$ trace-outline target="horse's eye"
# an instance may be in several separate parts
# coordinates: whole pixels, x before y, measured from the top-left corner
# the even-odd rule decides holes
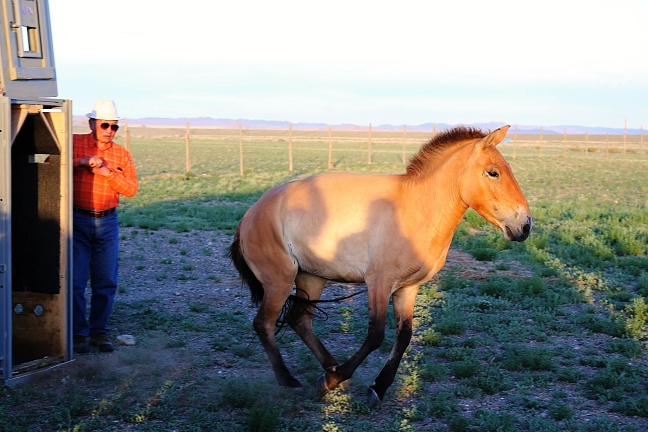
[[[499,177],[499,173],[497,171],[491,170],[490,172],[489,170],[487,174],[491,177],[493,178],[497,178]]]

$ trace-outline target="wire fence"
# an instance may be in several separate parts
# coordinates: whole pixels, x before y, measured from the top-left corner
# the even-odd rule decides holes
[[[406,164],[419,148],[433,137],[438,131],[408,131],[405,125],[401,131],[354,130],[296,130],[291,126],[284,130],[191,128],[188,122],[185,128],[164,128],[128,127],[120,139],[133,152],[136,158],[146,158],[148,152],[156,152],[163,146],[166,160],[174,167],[163,170],[178,173],[199,173],[216,169],[229,171],[236,170],[241,175],[251,170],[321,170],[384,164]],[[643,133],[634,135],[590,134],[577,134],[519,133],[511,127],[505,141],[498,146],[506,158],[599,158],[648,159],[648,144]]]

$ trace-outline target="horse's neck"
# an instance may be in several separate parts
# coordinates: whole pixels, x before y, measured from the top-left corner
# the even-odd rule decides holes
[[[423,235],[434,237],[434,241],[450,242],[454,233],[462,219],[468,207],[461,198],[460,189],[457,179],[460,168],[456,163],[447,163],[437,169],[430,170],[406,181],[406,185],[404,193],[408,202],[406,206],[407,210],[411,215],[411,220],[418,225],[417,230]]]

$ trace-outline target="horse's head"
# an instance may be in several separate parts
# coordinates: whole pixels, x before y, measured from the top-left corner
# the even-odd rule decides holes
[[[470,155],[465,163],[461,178],[461,198],[466,204],[474,209],[489,222],[501,228],[507,240],[520,241],[526,240],[532,228],[532,216],[526,200],[512,172],[511,168],[496,147],[505,137],[509,126],[505,126],[494,131],[474,144]]]

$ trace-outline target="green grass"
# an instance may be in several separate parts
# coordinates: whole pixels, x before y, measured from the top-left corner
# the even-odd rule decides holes
[[[156,238],[176,248],[177,254],[133,267],[139,274],[159,265],[163,270],[151,273],[151,281],[187,287],[201,277],[219,285],[202,298],[187,300],[184,308],[172,313],[160,299],[116,303],[114,321],[135,331],[139,345],[89,365],[20,388],[0,388],[0,431],[75,430],[195,431],[199,430],[300,431],[642,431],[648,429],[648,211],[648,159],[645,154],[609,152],[568,151],[565,158],[559,149],[516,148],[507,143],[502,147],[530,204],[536,222],[530,238],[524,243],[506,243],[499,232],[471,210],[466,214],[452,244],[476,260],[447,267],[420,290],[416,304],[414,337],[381,410],[371,413],[363,402],[365,391],[388,356],[395,333],[389,328],[384,346],[369,357],[352,379],[349,388],[336,390],[319,401],[311,388],[321,372],[317,363],[291,330],[279,342],[287,362],[306,387],[298,392],[276,387],[266,358],[252,331],[246,293],[241,291],[240,302],[224,309],[218,302],[223,276],[201,275],[197,260],[213,260],[224,251],[189,250],[182,245],[183,237],[196,231],[232,233],[244,211],[268,188],[282,182],[327,170],[327,140],[323,134],[294,133],[294,171],[287,170],[287,137],[278,131],[246,133],[244,176],[239,175],[238,132],[198,131],[192,137],[192,172],[185,173],[184,141],[179,137],[134,136],[131,147],[141,181],[139,195],[122,201],[120,220],[126,230],[122,241]],[[367,165],[367,142],[363,133],[334,135],[334,169],[381,174],[403,172],[401,143],[396,135],[374,134],[373,164]],[[334,354],[343,360],[360,346],[367,328],[367,309],[362,295],[326,311],[329,320],[315,322],[315,328],[335,347]],[[417,147],[412,133],[407,151],[410,156]],[[175,231],[169,238],[156,234],[162,229]],[[146,258],[146,251],[137,251],[138,261]]]

